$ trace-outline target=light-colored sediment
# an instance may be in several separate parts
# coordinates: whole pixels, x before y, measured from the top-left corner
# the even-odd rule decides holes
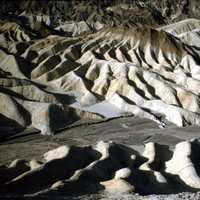
[[[161,127],[165,126],[161,116],[180,127],[192,124],[200,126],[199,94],[200,90],[200,69],[199,56],[194,47],[181,41],[177,38],[182,34],[189,34],[198,29],[199,20],[189,19],[157,30],[148,28],[136,28],[123,29],[105,28],[91,35],[70,38],[53,35],[39,40],[24,40],[12,35],[1,43],[0,57],[1,91],[0,97],[3,104],[0,111],[6,128],[6,123],[13,124],[12,128],[32,126],[40,130],[44,134],[50,134],[81,118],[96,118],[120,116],[127,113],[153,120]],[[1,26],[1,35],[11,31],[12,26],[7,22]],[[23,31],[20,25],[16,25],[15,32]],[[114,108],[104,112],[109,105]],[[118,114],[112,112],[116,108]],[[20,37],[25,37],[21,32]]]
[[[152,142],[145,144],[144,152],[141,154],[130,147],[116,143],[100,141],[96,145],[83,147],[73,146],[62,146],[48,152],[43,155],[44,159],[43,162],[35,160],[28,161],[22,160],[16,160],[12,162],[10,166],[1,167],[0,173],[1,179],[0,190],[2,194],[31,194],[41,192],[46,194],[50,194],[55,191],[66,195],[75,194],[88,194],[92,192],[104,191],[110,193],[135,193],[148,194],[157,193],[159,194],[171,192],[175,192],[181,189],[185,191],[198,190],[200,186],[199,181],[199,166],[197,166],[198,160],[193,159],[194,155],[199,151],[200,145],[197,139],[192,141],[186,141],[178,143],[173,151],[163,151],[164,146]]]

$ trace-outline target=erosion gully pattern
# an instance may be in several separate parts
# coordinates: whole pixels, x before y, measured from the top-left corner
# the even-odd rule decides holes
[[[76,195],[94,193],[101,191],[108,193],[131,193],[136,192],[142,194],[155,194],[170,193],[179,191],[194,191],[200,189],[199,166],[199,156],[200,144],[197,139],[192,141],[184,141],[179,143],[175,146],[174,150],[170,150],[169,146],[156,144],[152,142],[146,143],[143,154],[140,154],[132,148],[117,143],[100,141],[96,145],[83,147],[73,146],[61,146],[44,154],[42,160],[38,161],[34,159],[30,161],[22,160],[15,160],[7,167],[3,165],[0,169],[1,184],[0,191],[1,195],[5,194],[20,195],[24,194],[28,195],[40,192],[40,194],[47,195],[52,195],[58,193],[64,195]]]
[[[0,111],[1,129],[5,131],[11,131],[31,126],[40,130],[42,134],[50,134],[81,118],[99,118],[121,116],[128,113],[153,120],[161,127],[166,126],[166,120],[181,127],[187,125],[200,125],[199,103],[200,81],[199,36],[200,20],[190,19],[157,29],[136,27],[130,28],[104,28],[93,34],[71,37],[64,37],[56,35],[51,35],[42,39],[34,39],[33,33],[24,29],[21,25],[14,22],[3,21],[0,28],[0,98],[1,104]]]

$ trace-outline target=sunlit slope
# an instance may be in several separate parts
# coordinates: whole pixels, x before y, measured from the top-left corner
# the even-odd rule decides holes
[[[103,111],[105,107],[101,105],[108,105],[113,106],[116,110],[120,110],[119,114],[128,113],[141,117],[148,118],[158,123],[161,127],[165,127],[164,118],[178,126],[192,125],[200,125],[199,99],[200,85],[200,65],[199,54],[195,47],[186,43],[176,36],[170,34],[169,28],[163,27],[158,30],[138,27],[132,28],[105,28],[93,34],[76,37],[64,37],[52,35],[42,39],[23,40],[24,36],[19,37],[12,34],[3,42],[1,42],[0,65],[2,79],[1,80],[2,95],[15,101],[13,112],[18,115],[11,118],[6,109],[2,109],[1,114],[26,127],[28,124],[20,121],[23,116],[18,119],[19,115],[14,112],[18,104],[30,114],[30,111],[25,104],[41,105],[43,110],[43,104],[47,105],[55,105],[57,111],[57,106],[65,113],[66,106],[72,109],[78,109],[93,113],[92,117],[108,117]],[[175,23],[173,32],[181,34],[193,32],[197,27],[199,22],[192,20],[186,20],[177,25],[177,31]],[[1,37],[5,37],[5,33],[10,31],[9,25],[8,28],[2,31]],[[29,125],[34,126],[32,112]],[[66,116],[64,119],[60,126],[65,126]],[[112,110],[109,114],[110,117],[115,115]],[[5,101],[5,107],[9,106],[8,101]],[[49,132],[54,132],[56,128]],[[166,28],[169,33],[165,32]],[[197,47],[200,43],[195,44]]]
[[[142,154],[132,148],[124,145],[111,142],[107,142],[101,141],[94,145],[81,147],[64,145],[50,151],[41,156],[41,161],[35,160],[24,160],[16,159],[8,166],[2,166],[0,170],[1,179],[0,184],[1,195],[6,194],[14,195],[37,194],[50,196],[55,194],[64,195],[75,195],[96,193],[102,191],[114,194],[134,193],[145,194],[166,194],[181,191],[195,191],[199,190],[200,186],[199,168],[197,166],[199,159],[198,153],[200,148],[198,139],[193,141],[182,141],[176,145],[174,150],[170,150],[169,146],[157,144],[152,142],[146,143]]]

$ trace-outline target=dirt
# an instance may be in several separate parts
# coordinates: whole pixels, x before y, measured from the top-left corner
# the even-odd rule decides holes
[[[35,158],[38,160],[42,160],[41,155],[49,150],[53,149],[63,144],[84,146],[85,145],[94,144],[98,141],[102,140],[106,141],[111,140],[117,143],[125,144],[133,147],[142,153],[143,149],[144,143],[151,141],[169,145],[172,149],[175,144],[181,141],[199,137],[200,135],[198,127],[194,127],[178,128],[170,124],[164,129],[160,129],[154,122],[134,117],[118,118],[104,122],[95,122],[88,124],[88,122],[82,122],[74,128],[67,129],[60,132],[53,136],[43,136],[34,130],[28,129],[21,133],[6,139],[7,140],[1,142],[0,147],[0,165],[7,165],[16,158],[28,160]],[[126,200],[139,199],[149,199],[153,200],[162,199],[200,199],[199,193],[183,192],[185,193],[158,195],[153,195],[143,196],[136,194],[117,196],[102,194],[86,195],[78,197],[64,197],[60,194],[55,194],[50,197],[45,195],[41,196],[27,196],[22,198],[7,197],[7,199],[83,199],[88,199],[86,200],[95,199],[122,199]]]

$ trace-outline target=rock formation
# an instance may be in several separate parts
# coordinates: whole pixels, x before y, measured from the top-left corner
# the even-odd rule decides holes
[[[13,194],[32,194],[38,192],[42,192],[47,195],[56,192],[60,192],[66,195],[77,194],[87,194],[100,191],[111,193],[131,193],[135,192],[143,194],[160,193],[165,193],[172,192],[178,189],[189,191],[199,189],[199,166],[197,166],[198,160],[192,160],[193,154],[198,153],[200,145],[197,139],[192,141],[186,141],[178,143],[172,152],[165,147],[155,143],[146,143],[143,154],[141,154],[130,147],[116,143],[100,141],[96,145],[83,147],[73,146],[61,146],[44,154],[42,161],[32,160],[30,162],[23,160],[18,160],[14,161],[8,166],[1,167],[0,173],[1,179],[0,190],[2,194],[6,193]]]
[[[83,1],[51,1],[41,0],[27,1],[21,0],[12,2],[3,0],[0,10],[0,139],[19,133],[28,128],[43,135],[51,135],[77,124],[99,122],[117,117],[132,116],[149,119],[156,123],[161,129],[173,124],[180,128],[191,125],[200,126],[200,20],[198,0],[167,0],[99,1],[95,0]],[[155,139],[148,134],[146,142],[150,136],[150,142],[144,144],[143,152],[136,151],[133,146],[128,146],[118,143],[101,141],[94,145],[84,146],[80,144],[76,146],[66,144],[45,153],[41,159],[24,160],[16,159],[8,166],[0,166],[0,198],[6,195],[30,195],[39,194],[46,195],[63,194],[67,196],[102,192],[110,195],[115,194],[137,193],[142,194],[163,194],[187,191],[198,191],[200,187],[200,173],[198,153],[200,149],[199,140],[182,141],[183,137],[174,139],[173,144],[180,142],[174,147],[151,142]],[[47,137],[37,136],[46,139],[55,139],[55,137]],[[129,126],[122,124],[123,128]]]
[[[122,29],[118,28],[104,28],[92,34],[76,37],[66,37],[53,35],[40,39],[30,39],[29,34],[18,24],[12,25],[7,22],[2,22],[1,31],[2,40],[0,53],[1,59],[0,67],[1,71],[1,97],[2,102],[1,113],[4,124],[3,129],[12,128],[23,128],[30,126],[41,130],[42,134],[50,134],[81,118],[97,118],[121,116],[127,113],[153,120],[161,127],[166,126],[166,120],[180,127],[188,125],[200,125],[199,113],[200,71],[198,50],[190,40],[186,41],[189,36],[197,31],[200,25],[199,20],[189,19],[169,26],[165,26],[158,29],[135,27]],[[198,46],[199,42],[194,44]]]

